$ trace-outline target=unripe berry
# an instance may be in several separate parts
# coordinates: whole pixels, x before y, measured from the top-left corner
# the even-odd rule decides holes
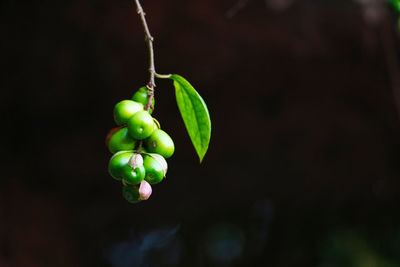
[[[133,95],[132,100],[143,104],[143,106],[146,106],[148,102],[149,98],[149,94],[148,93],[149,91],[146,86],[143,86]],[[155,104],[155,99],[153,96],[152,103],[153,108]],[[151,115],[153,111],[153,109],[150,109],[149,112]]]
[[[136,140],[130,137],[128,133],[128,129],[125,127],[119,130],[113,134],[109,140],[108,146],[110,153],[114,153],[125,150],[133,150],[136,144]]]
[[[146,181],[151,184],[155,184],[161,182],[165,176],[165,172],[163,167],[157,160],[152,157],[148,155],[144,156],[144,161],[143,165],[145,169],[146,173],[145,178]]]
[[[117,180],[122,180],[124,177],[123,170],[125,166],[127,166],[129,161],[133,154],[133,152],[127,151],[122,151],[117,153],[112,156],[109,162],[108,169],[109,172],[112,177]]]
[[[143,110],[143,104],[141,103],[130,100],[123,100],[116,104],[114,108],[114,119],[117,125],[123,125],[127,123],[128,119],[133,116],[136,112]]]
[[[159,154],[165,158],[170,158],[173,154],[175,149],[174,144],[171,138],[167,133],[160,129],[156,129],[146,141],[147,146],[147,150],[148,152],[155,153]]]
[[[128,120],[127,125],[128,130],[131,137],[135,139],[140,140],[144,139],[150,136],[152,133],[154,129],[154,122],[151,116],[148,112],[143,110],[136,113]]]

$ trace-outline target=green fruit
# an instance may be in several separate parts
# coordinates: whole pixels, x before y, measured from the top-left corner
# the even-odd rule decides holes
[[[133,203],[137,203],[141,201],[140,199],[139,188],[138,186],[127,185],[122,187],[122,194],[123,196],[128,202]]]
[[[164,171],[164,177],[166,176],[168,169],[168,165],[164,157],[158,154],[154,153],[148,153],[147,155],[152,157],[156,160],[158,161],[158,162],[162,167]]]
[[[143,110],[136,113],[128,120],[127,125],[128,130],[131,137],[135,139],[140,140],[144,139],[150,136],[152,133],[154,129],[154,122],[150,114],[146,111]]]
[[[119,130],[115,133],[112,136],[109,141],[108,146],[109,149],[111,153],[114,153],[125,150],[133,150],[136,144],[136,140],[132,139],[129,135],[128,133],[128,129],[126,127]]]
[[[113,128],[108,132],[106,136],[105,142],[107,149],[109,146],[109,142],[111,138],[115,133],[121,129],[121,127],[117,127]]]
[[[159,154],[165,158],[168,158],[172,156],[174,152],[174,144],[171,138],[167,133],[160,129],[156,129],[146,141],[147,147],[147,151],[151,153],[155,153]]]
[[[154,130],[158,129],[162,129],[161,128],[159,121],[153,117],[154,125]]]
[[[133,95],[132,100],[143,104],[143,106],[146,106],[148,102],[149,98],[148,91],[149,93],[149,91],[146,86],[143,86]],[[153,108],[155,104],[155,100],[153,96],[152,103]],[[151,115],[153,111],[153,109],[150,109],[149,112]]]
[[[124,173],[123,169],[128,163],[130,159],[133,155],[134,153],[130,151],[122,151],[117,153],[112,156],[109,162],[108,169],[109,172],[112,177],[117,180],[122,180],[124,177],[123,173]]]
[[[130,100],[123,100],[116,104],[114,108],[114,118],[115,122],[119,125],[123,125],[127,123],[128,119],[133,115],[139,111],[143,110],[143,104],[141,103]]]
[[[124,181],[129,184],[134,185],[136,185],[140,183],[145,177],[145,169],[143,166],[137,167],[134,169],[128,164],[122,168],[122,172],[123,180]]]
[[[165,173],[163,167],[157,160],[150,156],[146,155],[144,158],[143,165],[145,169],[146,173],[145,178],[144,178],[147,182],[151,184],[155,184],[160,182],[163,180]]]

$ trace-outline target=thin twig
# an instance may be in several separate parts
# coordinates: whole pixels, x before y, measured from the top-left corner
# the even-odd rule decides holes
[[[154,89],[156,86],[155,81],[155,77],[162,78],[169,78],[172,76],[169,74],[167,75],[157,74],[155,69],[154,58],[154,52],[153,45],[154,39],[151,34],[145,17],[145,13],[139,1],[140,0],[135,0],[137,11],[143,24],[145,36],[145,40],[147,43],[149,50],[149,66],[150,78],[148,83],[146,86],[148,89],[148,94],[149,96],[147,104],[145,106],[145,110],[148,111],[151,109],[154,109],[152,102],[154,98]],[[139,144],[137,149],[138,153],[141,153],[143,144],[143,140],[140,140]]]
[[[150,77],[149,81],[147,85],[149,98],[144,110],[149,111],[152,107],[152,102],[154,98],[155,78],[156,70],[155,72],[154,55],[153,43],[154,39],[151,34],[149,30],[143,9],[139,1],[140,0],[135,0],[137,11],[141,19],[144,28],[145,36],[145,40],[147,43],[149,50],[149,67]],[[137,150],[139,154],[142,152],[143,140],[140,140]]]
[[[145,39],[147,43],[149,50],[149,66],[150,78],[147,87],[149,90],[148,94],[149,98],[147,103],[145,107],[146,111],[149,111],[152,106],[152,102],[154,97],[154,88],[156,87],[155,82],[155,73],[154,54],[153,43],[154,39],[151,34],[149,30],[143,9],[139,1],[140,0],[135,0],[135,1],[137,8],[137,12],[139,15],[141,19],[144,29],[145,35]]]

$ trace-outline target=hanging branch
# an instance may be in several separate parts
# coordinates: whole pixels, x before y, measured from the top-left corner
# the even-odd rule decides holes
[[[149,66],[150,78],[147,87],[149,90],[149,98],[147,103],[145,107],[146,111],[149,111],[152,105],[152,101],[154,97],[154,88],[156,87],[155,82],[155,73],[156,75],[154,60],[154,54],[153,43],[154,39],[151,34],[149,30],[145,16],[145,12],[144,12],[139,0],[135,0],[135,1],[137,8],[137,12],[139,15],[141,19],[144,29],[145,35],[145,39],[147,43],[149,50]]]

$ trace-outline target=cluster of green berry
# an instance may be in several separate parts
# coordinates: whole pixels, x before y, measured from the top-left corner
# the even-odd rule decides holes
[[[152,192],[151,184],[155,184],[161,182],[165,176],[167,171],[167,164],[165,158],[171,157],[174,152],[174,144],[170,136],[162,130],[158,121],[151,116],[154,106],[154,98],[148,112],[145,108],[149,100],[149,90],[145,87],[141,87],[133,96],[132,100],[123,100],[116,104],[114,110],[114,119],[119,127],[112,129],[107,136],[106,140],[106,144],[110,152],[114,154],[110,160],[108,168],[109,172],[113,178],[122,182],[123,188],[122,192],[125,199],[132,203],[136,203],[149,198]]]

